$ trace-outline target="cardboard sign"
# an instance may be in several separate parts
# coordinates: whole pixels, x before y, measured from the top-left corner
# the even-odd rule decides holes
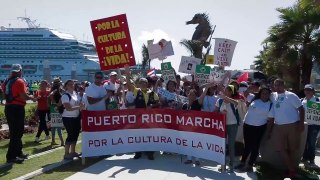
[[[214,55],[207,55],[206,58],[206,64],[214,64]]]
[[[148,49],[149,57],[150,59],[154,59],[158,58],[160,60],[164,60],[168,56],[174,55],[174,53],[172,43],[171,41],[167,41],[163,39],[156,44],[148,44]]]
[[[316,125],[320,125],[320,103],[316,102],[308,101],[307,104],[307,108],[306,117],[305,117],[308,124]]]
[[[187,155],[215,161],[221,164],[225,164],[225,156],[226,126],[225,115],[216,112],[182,111],[178,111],[170,109],[148,109],[148,112],[144,109],[126,109],[124,110],[102,111],[82,111],[82,157],[100,156],[110,154],[114,154],[144,151],[164,151]]]
[[[229,71],[218,68],[213,68],[210,75],[211,77],[209,78],[213,80],[213,82],[219,83],[224,79],[228,72]]]
[[[170,62],[166,62],[168,63],[161,63],[161,68],[162,78],[163,78],[165,83],[168,83],[168,81],[172,81],[176,82],[176,77],[175,77],[176,75],[174,69],[172,67]]]
[[[195,76],[195,80],[198,84],[200,86],[204,84],[210,83],[209,82],[210,70],[210,66],[201,65],[197,65],[196,68]]]
[[[201,59],[196,58],[192,57],[182,56],[178,72],[180,72],[190,74],[194,74],[196,67],[197,64],[198,66],[201,62]]]
[[[231,64],[232,59],[236,44],[237,44],[237,42],[232,40],[227,39],[215,38],[214,58],[214,64],[220,66],[230,66]]]
[[[64,126],[63,123],[61,114],[59,113],[56,105],[55,104],[51,104],[53,105],[50,105],[50,113],[51,123],[51,127],[62,127]]]
[[[92,30],[97,52],[99,59],[101,70],[107,70],[121,68],[125,65],[133,66],[136,64],[135,61],[133,49],[130,37],[129,29],[125,13],[121,15],[115,16],[107,18],[96,20],[90,22]]]

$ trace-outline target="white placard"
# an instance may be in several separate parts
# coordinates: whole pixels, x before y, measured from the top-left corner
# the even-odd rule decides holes
[[[214,58],[214,64],[220,66],[230,66],[231,64],[233,55],[237,42],[232,40],[219,38],[215,38]]]
[[[194,74],[196,67],[197,64],[198,66],[201,62],[201,59],[192,57],[182,56],[178,72],[180,72],[188,74]]]
[[[172,43],[171,41],[162,40],[155,44],[148,44],[148,49],[149,57],[150,59],[154,59],[159,58],[157,59],[162,60],[164,59],[168,56],[174,55],[174,53]]]

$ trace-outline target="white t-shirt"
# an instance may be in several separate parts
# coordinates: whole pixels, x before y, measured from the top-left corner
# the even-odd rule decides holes
[[[80,102],[80,99],[78,99],[78,96],[76,92],[74,91],[72,94],[68,93],[70,96],[71,97],[70,101],[68,95],[64,94],[62,95],[61,100],[62,104],[67,103],[68,103],[72,106],[71,107],[75,106],[79,106]],[[65,108],[62,114],[62,117],[78,117],[79,115],[79,110],[67,111]]]
[[[81,104],[82,102],[85,106],[85,110],[86,108],[87,110],[88,104],[86,93],[84,93],[82,97],[78,94],[78,97],[80,101]]]
[[[93,83],[88,87],[87,87],[85,92],[87,97],[97,98],[101,98],[105,96],[107,92],[103,86],[98,86],[94,83]],[[88,106],[87,109],[90,110],[99,111],[106,110],[105,99],[103,99],[98,102],[94,104],[89,104],[88,102]]]
[[[218,97],[214,95],[212,96],[205,96],[203,101],[202,110],[202,111],[209,112],[213,112],[215,109],[215,105],[218,99]]]
[[[275,119],[275,124],[280,125],[287,124],[291,124],[296,122],[299,121],[299,114],[297,109],[302,106],[301,100],[299,99],[297,95],[291,92],[287,91],[284,91],[286,92],[280,94],[276,93],[271,94],[274,96],[271,99],[273,103],[273,107],[268,116]]]
[[[308,100],[304,98],[302,102],[303,108],[304,106],[305,114],[307,111],[307,104]],[[320,103],[319,100],[317,101],[315,96],[314,96],[308,101]],[[318,124],[310,123],[308,121],[308,125],[316,125]],[[306,117],[308,116],[305,116],[305,122],[307,122],[307,121]]]
[[[261,126],[266,124],[267,122],[269,111],[269,110],[271,111],[270,107],[271,103],[271,101],[264,102],[260,99],[257,99],[250,104],[247,112],[244,118],[244,123],[249,125],[256,126]]]
[[[231,105],[232,104],[228,103],[223,102],[220,108],[220,112],[226,111],[227,112],[226,115],[226,125],[230,125],[237,124],[237,120],[235,115],[231,107]],[[216,107],[219,107],[219,102],[217,99],[216,103]]]

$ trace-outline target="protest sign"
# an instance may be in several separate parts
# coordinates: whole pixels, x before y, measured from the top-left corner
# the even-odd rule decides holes
[[[170,62],[165,62],[167,63],[161,63],[161,69],[162,77],[165,83],[169,82],[167,81],[172,81],[176,82],[176,77],[175,77],[176,75],[174,69],[172,67]]]
[[[62,127],[64,126],[63,123],[61,114],[59,113],[56,105],[55,104],[51,104],[50,107],[50,113],[51,123],[51,127]]]
[[[210,83],[209,82],[210,70],[210,66],[200,65],[196,65],[195,80],[198,84],[200,86],[204,84]]]
[[[214,55],[206,55],[206,63],[204,64],[214,64]]]
[[[174,55],[174,53],[172,43],[171,41],[167,41],[163,39],[156,44],[149,44],[149,42],[147,47],[149,56],[150,59],[154,59],[158,58],[160,60],[164,60],[168,56]]]
[[[121,15],[115,16],[107,18],[95,20],[90,22],[92,30],[97,52],[99,59],[101,70],[105,70],[121,68],[125,65],[133,66],[136,64],[135,61],[133,49],[130,37],[129,29],[125,13]]]
[[[232,40],[219,38],[215,38],[214,58],[214,64],[220,66],[230,66],[231,64],[232,59],[235,47],[237,43],[237,42]]]
[[[315,102],[309,101],[308,100],[307,105],[306,120],[308,124],[319,125],[320,125],[320,104],[319,102]]]
[[[214,68],[211,70],[210,79],[214,80],[212,81],[216,83],[221,83],[221,82],[225,77],[227,75],[228,71],[220,68]]]
[[[177,97],[176,93],[172,93],[167,90],[163,88],[158,88],[158,94],[162,97],[164,97],[168,100],[176,100],[176,95]]]
[[[110,154],[114,154],[144,151],[164,151],[187,155],[215,161],[221,164],[225,164],[225,135],[226,131],[225,122],[225,115],[219,113],[192,111],[178,111],[170,109],[148,109],[148,112],[144,109],[128,109],[124,110],[104,111],[82,111],[82,157],[100,156]]]
[[[201,63],[201,59],[196,58],[192,57],[182,56],[178,72],[180,72],[190,74],[194,74],[196,66],[197,65]]]

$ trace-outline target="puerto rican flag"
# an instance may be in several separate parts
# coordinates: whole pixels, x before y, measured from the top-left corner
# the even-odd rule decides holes
[[[151,69],[147,71],[147,76],[152,78],[156,76],[155,68]]]

